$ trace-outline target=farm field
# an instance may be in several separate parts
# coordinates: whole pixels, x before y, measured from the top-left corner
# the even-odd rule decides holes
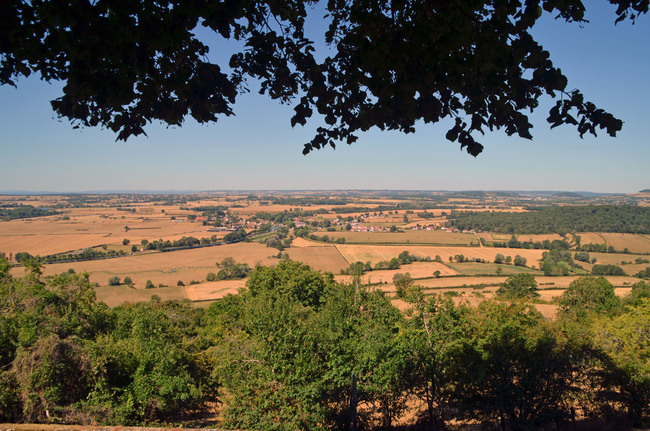
[[[189,299],[183,287],[174,286],[150,289],[134,289],[124,285],[118,286],[103,286],[95,289],[97,300],[104,302],[110,307],[119,306],[126,302],[132,303],[149,301],[154,294],[164,301],[171,300],[178,300]]]
[[[345,238],[346,243],[371,244],[409,244],[455,245],[457,246],[478,244],[477,238],[472,234],[456,233],[437,230],[409,230],[404,232],[345,232],[341,231],[331,232],[319,232],[318,235],[327,235],[332,239]]]
[[[137,254],[132,256],[109,259],[78,262],[50,264],[45,265],[43,273],[46,276],[64,272],[71,268],[78,273],[86,271],[90,273],[90,281],[106,287],[109,278],[116,275],[123,279],[127,276],[131,277],[137,289],[143,289],[147,280],[151,280],[156,285],[163,284],[169,286],[175,286],[180,279],[187,286],[191,280],[200,281],[204,280],[209,272],[218,273],[216,263],[227,257],[233,257],[237,263],[246,263],[253,267],[258,264],[267,265],[273,265],[278,260],[270,257],[276,251],[258,243],[238,243],[225,246],[218,246],[158,253]],[[23,269],[18,267],[13,269],[14,275],[22,275]]]
[[[370,271],[362,276],[362,283],[382,283],[381,288],[389,292],[394,291],[392,281],[394,274],[408,272],[431,292],[464,289],[462,297],[473,301],[479,298],[474,289],[458,286],[480,284],[497,285],[513,273],[528,272],[535,274],[546,296],[558,295],[575,277],[542,277],[537,269],[544,250],[479,247],[477,235],[485,242],[507,242],[512,235],[483,232],[476,234],[435,230],[406,230],[402,232],[352,232],[343,230],[348,220],[357,219],[361,226],[397,226],[401,229],[411,226],[446,223],[443,213],[450,214],[452,209],[438,206],[425,211],[435,214],[434,220],[417,217],[418,209],[408,213],[404,210],[373,212],[337,213],[332,209],[399,205],[400,200],[367,198],[345,205],[266,204],[242,194],[221,193],[168,199],[171,203],[154,196],[126,195],[72,197],[68,196],[0,197],[0,204],[7,206],[20,204],[55,208],[58,214],[41,217],[0,222],[0,251],[7,255],[23,252],[41,256],[58,253],[72,253],[91,247],[104,252],[111,250],[130,253],[133,245],[140,249],[142,240],[153,241],[159,239],[172,241],[189,236],[222,238],[228,231],[207,230],[218,225],[206,223],[206,217],[190,220],[203,215],[206,208],[219,208],[241,225],[231,224],[223,229],[234,230],[245,224],[247,233],[266,221],[265,215],[284,215],[285,219],[272,230],[262,231],[255,236],[256,241],[166,252],[146,251],[119,258],[44,265],[44,276],[66,271],[70,268],[79,273],[88,271],[91,282],[98,284],[97,297],[112,306],[126,301],[148,301],[153,294],[163,299],[187,299],[200,302],[217,299],[244,286],[245,280],[206,281],[207,274],[219,272],[216,263],[228,257],[249,265],[276,265],[279,250],[264,245],[265,240],[276,235],[275,229],[285,229],[284,236],[294,237],[291,246],[281,252],[290,259],[306,263],[316,270],[332,272],[338,281],[349,282],[352,278],[339,273],[357,261],[375,263],[392,260],[404,251],[432,260],[439,255],[443,262],[415,262],[395,270]],[[650,266],[646,263],[636,264],[634,259],[649,257],[641,253],[650,253],[650,235],[605,233],[581,233],[581,243],[602,243],[620,250],[627,248],[631,253],[589,253],[600,264],[618,265],[631,275]],[[498,206],[498,211],[522,211],[522,206],[508,206],[508,200],[501,198],[493,202],[468,197],[449,199],[450,204],[469,205],[470,209],[456,208],[457,212],[491,210]],[[345,238],[345,244],[324,243],[294,236],[294,231],[285,228],[291,221],[300,222],[318,236],[328,235],[329,239]],[[492,264],[497,253],[514,258],[517,254],[527,259],[528,268]],[[542,235],[517,235],[518,241],[538,241],[562,239],[559,234]],[[128,276],[134,281],[134,289],[123,286],[108,286],[108,279],[116,275],[122,279]],[[630,277],[608,277],[622,290],[638,279]],[[290,213],[299,211],[325,210],[330,213],[311,215],[300,221]],[[455,263],[456,255],[487,261]],[[335,219],[342,219],[331,232],[322,229]],[[296,202],[312,194],[306,192],[295,194]],[[590,272],[593,263],[576,262]],[[160,288],[143,289],[148,280]],[[23,269],[16,266],[11,274],[22,275]],[[434,271],[440,271],[441,278],[433,279]],[[67,205],[80,199],[85,204]],[[261,200],[273,202],[273,196]],[[496,276],[497,268],[501,268],[501,276]],[[129,240],[129,245],[123,245],[123,239]],[[185,286],[176,286],[180,280]]]
[[[440,276],[447,276],[458,275],[458,272],[443,264],[435,262],[414,262],[395,270],[375,270],[364,273],[361,278],[361,282],[366,284],[379,283],[392,283],[394,275],[398,273],[409,273],[413,279],[432,278],[435,271],[440,271]],[[346,275],[336,275],[337,281],[348,283],[352,281],[352,276]]]
[[[316,247],[304,247],[290,248],[286,250],[290,259],[308,264],[313,268],[318,270],[332,272],[336,274],[341,270],[346,268],[350,265],[335,246],[326,246],[320,247]],[[270,252],[272,249],[267,248]]]
[[[591,232],[589,233],[580,233],[581,240],[581,244],[604,244],[609,247],[610,245],[616,250],[620,252],[627,248],[630,253],[639,253],[643,254],[650,253],[650,235],[622,233],[597,233]]]
[[[133,244],[139,244],[144,238],[150,241],[160,238],[174,240],[184,236],[209,237],[215,232],[208,232],[206,227],[199,223],[171,220],[170,216],[142,217],[131,213],[123,218],[118,214],[122,212],[108,210],[105,214],[111,214],[105,217],[100,216],[95,208],[95,214],[84,210],[84,214],[72,213],[69,220],[62,220],[60,216],[50,216],[31,220],[14,220],[0,223],[0,251],[7,253],[27,252],[33,255],[45,255],[110,244],[121,244],[125,237]]]
[[[534,270],[530,268],[511,265],[506,265],[490,263],[464,262],[462,263],[448,263],[446,265],[453,269],[459,274],[471,276],[473,275],[496,274],[497,268],[500,268],[501,274],[506,275],[510,275],[518,273],[531,273],[536,275],[543,274],[538,270]]]
[[[515,235],[518,240],[522,242],[527,241],[538,242],[536,241],[542,242],[545,240],[553,241],[554,240],[562,240],[563,238],[558,234],[522,234],[518,235]],[[511,239],[512,235],[510,234],[506,234],[485,232],[481,232],[477,234],[486,242],[507,242]]]
[[[476,258],[488,261],[493,261],[497,253],[505,254],[503,256],[512,256],[519,255],[526,258],[529,266],[535,265],[542,256],[543,250],[505,249],[499,249],[483,247],[463,247],[425,246],[403,245],[399,246],[387,245],[360,245],[345,244],[336,246],[343,256],[350,264],[358,261],[365,262],[370,261],[373,265],[380,261],[385,261],[396,257],[405,250],[414,255],[426,258],[428,256],[434,259],[436,255],[440,256],[443,262],[447,262],[456,255],[462,255],[469,259]]]

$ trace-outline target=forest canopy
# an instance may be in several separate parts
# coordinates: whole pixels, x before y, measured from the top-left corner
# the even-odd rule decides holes
[[[463,230],[474,230],[513,234],[543,234],[565,232],[602,232],[650,234],[650,208],[637,206],[595,205],[581,206],[538,207],[528,212],[456,212],[450,216],[452,227]]]
[[[529,114],[537,108],[541,97],[557,99],[547,118],[552,128],[565,124],[575,127],[581,137],[602,130],[615,137],[623,122],[587,100],[579,90],[567,90],[567,78],[550,59],[551,55],[532,37],[532,30],[543,13],[570,23],[585,24],[586,5],[580,0],[476,1],[330,1],[324,6],[313,0],[258,1],[236,0],[225,2],[165,0],[28,1],[12,0],[0,2],[0,85],[16,85],[17,78],[34,74],[46,81],[63,81],[63,95],[51,102],[54,111],[77,126],[104,127],[115,132],[120,140],[145,133],[146,124],[155,121],[180,126],[188,115],[200,123],[216,121],[219,116],[231,116],[238,94],[248,90],[248,80],[259,81],[261,93],[281,102],[295,105],[291,125],[304,124],[317,112],[322,124],[313,139],[304,146],[303,153],[339,143],[353,144],[361,132],[374,128],[414,133],[416,122],[435,123],[447,118],[455,121],[445,137],[476,157],[484,147],[475,137],[495,129],[532,140]],[[306,36],[306,15],[324,11],[327,28],[324,38],[331,49],[329,56],[318,55],[318,46]],[[209,46],[199,37],[206,29],[222,41],[237,41],[228,62],[215,63],[208,60]],[[648,11],[649,0],[608,0],[616,9],[612,21],[632,20]]]

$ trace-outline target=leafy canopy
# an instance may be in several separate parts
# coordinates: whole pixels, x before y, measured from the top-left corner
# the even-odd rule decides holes
[[[47,81],[64,81],[63,95],[51,102],[56,113],[78,126],[102,126],[114,131],[120,140],[146,133],[144,127],[155,119],[170,125],[181,125],[187,115],[202,123],[216,121],[220,115],[231,116],[238,92],[247,91],[246,79],[260,80],[260,92],[285,103],[296,103],[291,125],[304,124],[316,111],[326,124],[304,148],[304,153],[340,142],[354,143],[359,133],[374,128],[412,133],[417,122],[435,123],[449,117],[455,123],[445,136],[476,157],[484,148],[473,136],[497,129],[532,140],[528,113],[538,107],[540,96],[560,97],[547,116],[552,128],[566,123],[575,126],[581,136],[603,130],[615,137],[623,122],[584,99],[579,90],[566,91],[567,77],[550,61],[550,55],[533,37],[530,32],[544,11],[568,22],[585,22],[585,6],[581,0],[469,1],[396,0],[389,2],[367,0],[351,2],[332,0],[325,5],[328,28],[324,37],[333,53],[323,59],[316,52],[314,42],[305,37],[305,19],[315,0],[256,1],[236,0],[225,2],[162,0],[29,1],[9,0],[0,3],[0,84],[15,85],[16,78],[34,73]],[[204,27],[222,39],[243,42],[244,48],[233,52],[228,64],[215,64],[206,57],[210,49],[196,34],[205,34]],[[650,0],[608,0],[617,7],[616,22],[647,13]]]

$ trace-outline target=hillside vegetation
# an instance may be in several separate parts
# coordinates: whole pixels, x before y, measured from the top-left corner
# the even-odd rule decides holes
[[[0,260],[0,421],[128,425],[184,422],[213,412],[216,401],[222,404],[219,426],[234,429],[282,430],[347,428],[352,421],[351,386],[353,374],[358,380],[358,417],[360,428],[389,427],[406,412],[414,421],[431,426],[470,419],[503,424],[512,429],[532,429],[584,418],[643,424],[650,413],[650,332],[650,284],[639,282],[622,302],[614,294],[613,286],[602,277],[577,278],[560,298],[558,320],[548,323],[534,308],[516,298],[535,296],[536,283],[530,274],[513,275],[503,284],[502,297],[516,299],[512,302],[483,301],[476,309],[435,295],[425,298],[417,286],[407,286],[402,293],[408,305],[402,312],[383,291],[335,283],[332,274],[323,274],[295,261],[283,260],[274,267],[257,267],[248,278],[246,290],[213,303],[206,309],[192,307],[189,302],[163,302],[154,296],[149,302],[109,308],[95,300],[95,294],[86,274],[66,273],[44,279],[37,261],[26,261],[28,272],[23,278],[10,277],[6,260]]]

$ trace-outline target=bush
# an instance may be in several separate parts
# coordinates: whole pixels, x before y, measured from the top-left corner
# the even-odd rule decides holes
[[[111,286],[116,286],[120,285],[120,277],[116,276],[114,276],[109,278],[108,283]]]
[[[128,276],[124,278],[124,284],[128,285],[126,286],[132,287],[133,283],[132,279]]]
[[[150,289],[155,288],[155,286],[152,282],[151,280],[147,280],[145,286],[146,289]]]
[[[207,274],[206,279],[208,281],[216,281],[217,277],[215,273],[210,272],[210,273]]]
[[[122,242],[122,244],[126,246],[127,245],[129,245],[130,241],[129,239],[124,238]]]

